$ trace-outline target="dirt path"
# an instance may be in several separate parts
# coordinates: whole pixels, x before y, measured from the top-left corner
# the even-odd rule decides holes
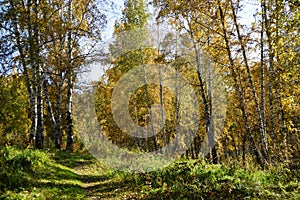
[[[85,165],[87,164],[81,164],[73,168],[74,172],[79,176],[82,182],[82,187],[85,188],[87,195],[87,199],[136,199],[132,196],[138,194],[132,191],[130,184],[114,174],[113,174],[98,163],[93,164]]]

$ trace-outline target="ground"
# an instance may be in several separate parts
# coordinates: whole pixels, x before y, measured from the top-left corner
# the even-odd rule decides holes
[[[293,170],[288,168],[280,167],[267,170],[261,170],[256,168],[248,169],[244,169],[235,164],[232,165],[224,164],[215,165],[209,164],[203,160],[188,160],[182,159],[172,164],[165,169],[145,174],[141,173],[137,174],[117,171],[102,164],[87,152],[78,152],[74,153],[65,151],[30,150],[30,149],[23,150],[12,147],[0,148],[0,199],[85,199],[179,199],[300,199],[300,179],[299,166]]]

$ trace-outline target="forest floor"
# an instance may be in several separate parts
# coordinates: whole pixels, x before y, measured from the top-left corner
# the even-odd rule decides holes
[[[131,199],[138,198],[138,190],[135,189],[130,181],[125,177],[130,174],[123,174],[123,177],[121,172],[117,172],[105,166],[99,162],[93,157],[86,153],[85,156],[80,155],[78,158],[75,153],[73,159],[63,159],[60,157],[61,160],[59,162],[64,164],[71,168],[77,175],[81,183],[80,185],[85,191],[87,200],[88,199]],[[69,163],[65,163],[66,160]]]
[[[0,199],[95,199],[300,199],[300,173],[299,169],[278,168],[271,170],[245,170],[239,167],[220,165],[212,165],[199,161],[181,160],[160,171],[146,174],[135,174],[117,171],[103,165],[88,153],[72,153],[64,151],[56,151],[22,150],[12,147],[0,148]]]
[[[0,149],[0,167],[2,171],[0,173],[0,199],[86,199],[134,199],[139,197],[137,188],[132,185],[131,178],[128,173],[117,172],[103,165],[88,153],[74,153],[62,151],[50,152],[40,152],[37,150],[26,150],[25,153],[17,149],[11,148],[3,152],[3,149]]]

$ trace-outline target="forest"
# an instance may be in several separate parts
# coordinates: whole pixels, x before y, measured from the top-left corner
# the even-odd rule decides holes
[[[187,1],[161,0],[126,0],[122,1],[100,0],[0,0],[0,199],[300,199],[300,0],[191,0]]]

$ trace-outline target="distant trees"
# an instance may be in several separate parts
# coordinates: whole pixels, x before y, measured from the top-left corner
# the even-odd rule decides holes
[[[114,34],[115,42],[110,45],[109,50],[112,56],[112,60],[109,61],[112,66],[106,73],[107,80],[100,81],[98,88],[96,105],[98,112],[99,119],[103,122],[101,124],[108,138],[112,140],[112,142],[121,146],[134,147],[139,147],[148,150],[151,148],[157,149],[156,135],[147,139],[137,138],[123,133],[114,121],[111,108],[106,106],[111,103],[113,88],[121,78],[125,74],[135,67],[148,64],[152,62],[153,64],[153,56],[155,52],[150,48],[145,47],[145,43],[148,39],[149,36],[147,28],[149,15],[147,13],[145,4],[143,0],[126,0],[124,4],[125,7],[122,13],[121,19],[115,23],[114,30]],[[149,113],[153,100],[149,95],[149,85],[145,84],[143,88],[139,88],[132,100],[133,109],[131,109],[132,117],[137,124],[144,125],[149,122],[151,124],[151,116],[146,117],[145,113]]]
[[[107,70],[105,75],[99,84],[96,103],[98,118],[103,129],[108,138],[121,147],[134,148],[146,151],[162,150],[162,147],[166,147],[171,141],[174,141],[173,149],[165,149],[165,151],[176,152],[189,147],[185,144],[191,143],[196,134],[197,140],[187,153],[196,158],[200,152],[203,136],[194,131],[192,127],[197,127],[199,122],[194,119],[185,119],[188,113],[192,113],[198,110],[205,121],[205,132],[210,140],[210,147],[213,157],[213,162],[217,163],[217,154],[214,143],[215,145],[211,86],[212,78],[217,79],[212,73],[218,71],[210,69],[209,56],[201,51],[201,48],[197,42],[197,38],[190,39],[195,33],[199,38],[199,31],[195,29],[190,32],[176,35],[176,34],[162,29],[162,32],[155,32],[155,28],[151,28],[147,21],[147,15],[143,1],[125,1],[125,8],[120,21],[116,22],[114,34],[115,41],[110,45],[109,49],[113,58],[111,61],[111,68]],[[120,106],[112,104],[111,100],[113,91],[120,80],[128,72],[135,67],[142,66],[145,72],[146,65],[148,66],[152,65],[159,66],[159,79],[156,84],[146,82],[146,73],[143,78],[145,82],[144,86],[136,90],[129,103],[129,110],[133,121],[139,126],[145,128],[140,130],[149,137],[142,138],[136,137],[132,137],[121,130],[117,125],[113,117],[112,106]],[[183,96],[186,83],[183,83],[181,76],[187,77],[195,87],[197,95],[193,97]],[[200,106],[194,105],[184,105],[188,98],[195,98],[204,103]],[[160,105],[160,116],[155,116],[150,107],[154,104]],[[154,131],[153,117],[160,118],[158,133]],[[172,68],[176,73],[171,77],[166,76],[166,70]],[[204,82],[210,72],[210,85],[205,84]],[[163,85],[167,82],[172,85],[173,91]],[[183,132],[187,132],[190,137],[182,139]],[[188,128],[185,130],[181,129],[183,122]],[[155,40],[158,46],[153,45]],[[158,70],[154,66],[152,70]],[[138,77],[132,77],[132,79],[138,79]],[[209,86],[209,91],[205,90]],[[206,112],[201,112],[203,108]],[[196,76],[197,81],[193,80]],[[148,131],[147,124],[150,128]],[[148,45],[146,41],[150,41]]]

